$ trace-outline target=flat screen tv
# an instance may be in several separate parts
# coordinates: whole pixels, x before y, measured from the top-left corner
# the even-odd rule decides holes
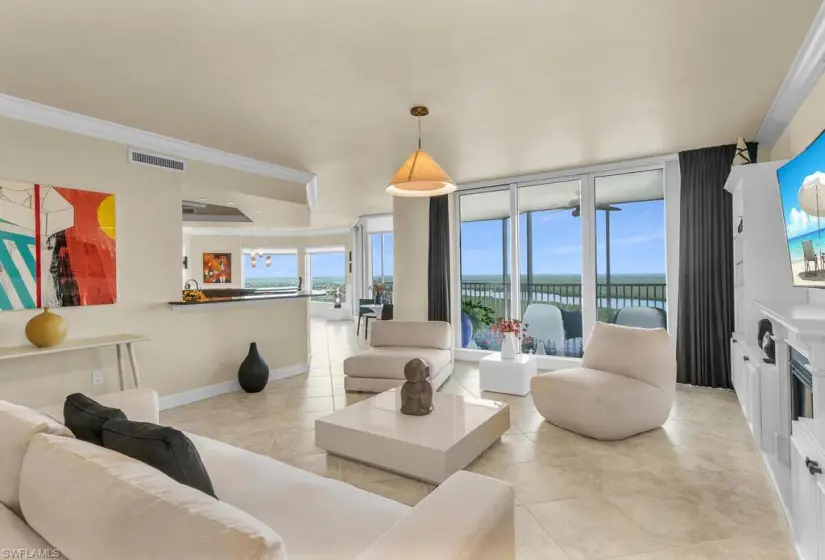
[[[816,287],[825,288],[825,131],[801,153],[779,169],[777,173],[787,241],[794,285],[802,287]]]

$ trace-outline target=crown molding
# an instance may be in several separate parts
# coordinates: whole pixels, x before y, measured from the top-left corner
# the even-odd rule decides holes
[[[760,145],[760,153],[763,147],[772,149],[816,84],[825,67],[825,3],[820,7],[796,56],[756,136],[756,140]]]
[[[0,94],[0,116],[61,130],[180,158],[188,159],[258,175],[308,185],[313,182],[313,191],[317,200],[317,179],[314,174],[234,154],[130,127],[3,94]]]
[[[246,237],[314,237],[318,236],[348,234],[352,231],[350,227],[342,227],[319,229],[274,229],[239,227],[207,227],[183,226],[183,234],[195,236],[223,236]]]

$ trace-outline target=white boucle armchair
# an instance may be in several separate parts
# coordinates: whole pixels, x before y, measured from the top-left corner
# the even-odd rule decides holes
[[[599,440],[619,440],[662,426],[669,416],[675,394],[676,372],[675,352],[667,332],[663,329],[634,328],[598,322],[595,326],[585,347],[581,367],[548,372],[535,377],[531,381],[532,397],[538,412],[548,421],[562,428]]]

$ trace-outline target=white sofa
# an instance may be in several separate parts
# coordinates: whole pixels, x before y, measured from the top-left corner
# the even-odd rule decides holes
[[[675,397],[676,371],[675,351],[666,330],[629,327],[597,322],[587,342],[580,367],[544,373],[531,379],[531,390],[534,403],[539,413],[550,422],[565,429],[599,440],[618,440],[660,427],[667,420]]]
[[[370,348],[344,360],[345,387],[346,391],[367,392],[382,392],[400,386],[405,382],[404,367],[412,358],[421,358],[429,365],[432,386],[437,389],[448,379],[453,370],[452,336],[449,322],[393,321],[374,321],[371,331]]]
[[[467,472],[455,474],[413,508],[340,482],[302,471],[269,458],[191,434],[212,481],[218,500],[175,481],[151,467],[120,454],[73,438],[63,425],[43,414],[0,400],[0,549],[59,549],[63,557],[76,560],[215,559],[356,559],[361,560],[431,558],[436,559],[513,559],[515,552],[512,488],[504,482]],[[116,401],[133,420],[157,422],[157,396],[153,391],[135,390],[97,399],[106,405]]]

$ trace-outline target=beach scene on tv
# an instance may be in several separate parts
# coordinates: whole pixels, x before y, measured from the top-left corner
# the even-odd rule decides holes
[[[822,133],[806,150],[782,167],[777,172],[794,284],[798,286],[813,287],[825,287],[825,206],[825,137]]]

